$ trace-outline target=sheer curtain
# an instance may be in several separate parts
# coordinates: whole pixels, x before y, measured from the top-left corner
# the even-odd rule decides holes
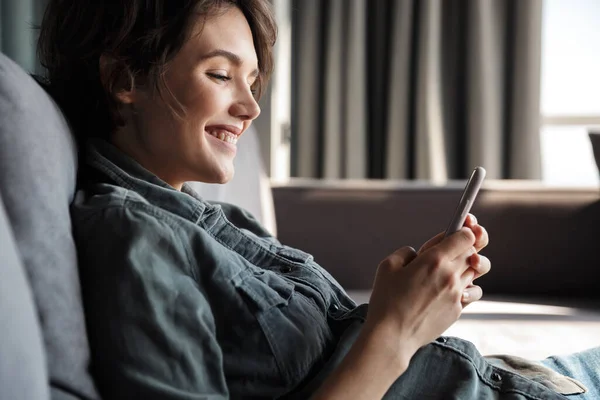
[[[539,113],[542,0],[326,0],[295,0],[293,4],[293,79],[292,174],[299,177],[349,178],[427,179],[437,181],[465,177],[476,164],[486,167],[490,178],[540,179]]]

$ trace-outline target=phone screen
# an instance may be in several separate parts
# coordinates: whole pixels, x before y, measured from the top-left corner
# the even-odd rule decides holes
[[[467,214],[469,213],[478,193],[486,174],[484,167],[476,167],[472,173],[467,183],[457,207],[456,208],[454,214],[445,234],[447,236],[459,230],[464,224]]]

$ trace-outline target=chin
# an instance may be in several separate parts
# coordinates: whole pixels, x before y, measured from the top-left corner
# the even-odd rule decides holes
[[[228,183],[231,179],[230,177],[224,177],[220,179],[219,179],[212,183],[219,184],[224,184]]]
[[[191,171],[191,176],[186,177],[188,181],[195,181],[210,184],[224,184],[229,182],[234,176],[234,166],[232,162],[230,163],[221,163],[219,164],[215,163],[208,168],[202,168],[197,166]]]
[[[219,184],[223,184],[227,183],[233,178],[234,174],[234,170],[232,169],[225,169],[225,170],[218,171],[220,172],[214,174],[213,178],[211,183]]]

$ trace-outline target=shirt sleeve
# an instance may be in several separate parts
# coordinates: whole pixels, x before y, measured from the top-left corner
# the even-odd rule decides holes
[[[205,294],[196,281],[190,262],[188,247],[174,224],[141,211],[118,208],[110,208],[79,221],[74,221],[76,242],[79,252],[82,290],[92,356],[92,371],[104,398],[153,399],[227,399],[228,392],[223,370],[223,356],[216,337],[215,321]]]

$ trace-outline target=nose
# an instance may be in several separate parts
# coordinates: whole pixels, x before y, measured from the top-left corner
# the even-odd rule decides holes
[[[257,118],[260,114],[261,110],[259,105],[257,101],[251,91],[250,88],[246,87],[247,88],[241,89],[238,97],[231,106],[230,111],[231,115],[243,121],[251,121]]]

